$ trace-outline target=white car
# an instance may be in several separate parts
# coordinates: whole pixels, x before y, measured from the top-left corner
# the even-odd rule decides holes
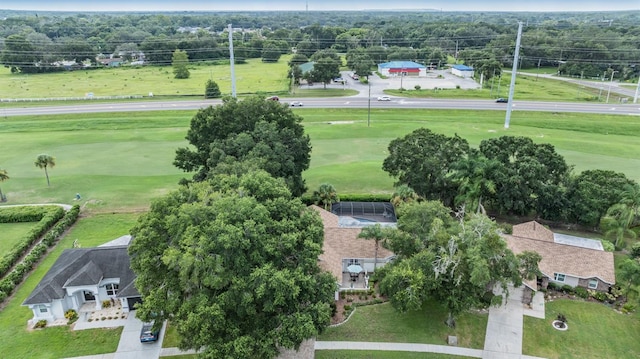
[[[386,96],[387,95],[383,96],[380,96],[376,99],[379,101],[391,101],[391,100],[390,96]]]
[[[299,101],[293,101],[295,102],[291,102],[290,105],[292,107],[302,107],[303,105],[303,103]]]

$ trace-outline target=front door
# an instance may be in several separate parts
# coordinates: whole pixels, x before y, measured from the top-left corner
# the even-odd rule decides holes
[[[84,291],[84,297],[85,301],[94,301],[95,299],[95,297],[93,293],[89,291]]]

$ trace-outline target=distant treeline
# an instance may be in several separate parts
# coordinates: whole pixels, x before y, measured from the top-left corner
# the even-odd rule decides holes
[[[433,64],[434,59],[442,59],[432,54],[445,54],[472,66],[492,68],[495,61],[503,66],[511,66],[518,21],[524,22],[520,66],[525,68],[555,66],[560,73],[577,76],[628,79],[636,78],[640,71],[640,12],[560,13],[439,12],[431,11],[399,12],[242,12],[206,13],[202,12],[96,13],[21,12],[0,10],[0,62],[15,72],[31,73],[73,69],[68,62],[98,67],[106,62],[98,59],[118,58],[125,62],[139,62],[156,65],[170,64],[172,52],[177,49],[186,51],[191,62],[216,60],[229,57],[227,25],[233,25],[234,52],[236,59],[261,58],[273,59],[274,55],[295,52],[309,57],[319,50],[331,49],[342,53],[364,48],[375,63],[399,58]]]

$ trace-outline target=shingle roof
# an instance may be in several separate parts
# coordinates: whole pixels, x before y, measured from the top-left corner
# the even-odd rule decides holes
[[[535,221],[531,221],[512,226],[512,235],[518,237],[541,240],[545,241],[554,242],[554,233],[550,230],[539,223]]]
[[[471,67],[464,65],[452,65],[452,69],[453,68],[460,71],[473,71],[473,67]]]
[[[338,216],[317,206],[310,206],[320,214],[324,224],[324,235],[323,252],[319,257],[321,267],[334,275],[336,279],[342,278],[342,260],[345,258],[374,258],[375,250],[375,241],[361,238],[357,238],[362,228],[344,228],[338,227]],[[386,258],[394,254],[387,249],[380,246],[378,252],[378,259]]]
[[[598,278],[606,283],[615,284],[615,274],[613,253],[597,250],[579,247],[556,243],[545,240],[525,238],[512,235],[504,235],[507,242],[508,247],[516,254],[526,251],[534,251],[541,255],[542,258],[539,264],[539,268],[544,275],[550,278],[554,278],[554,273],[560,273],[581,278]]]
[[[106,247],[66,249],[55,262],[36,287],[23,303],[23,305],[49,303],[53,300],[63,298],[65,294],[64,286],[69,286],[89,284],[96,284],[96,276],[103,278],[120,278],[119,288],[127,288],[131,286],[127,291],[123,290],[118,293],[117,297],[125,297],[140,296],[135,287],[131,285],[136,277],[130,267],[130,258],[127,251],[128,246],[113,246]]]

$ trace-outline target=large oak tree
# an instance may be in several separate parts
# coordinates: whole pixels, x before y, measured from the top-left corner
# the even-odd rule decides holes
[[[186,138],[193,147],[178,149],[174,164],[185,171],[194,173],[193,180],[202,181],[220,172],[244,173],[236,169],[240,166],[245,170],[247,161],[252,164],[247,167],[264,169],[273,176],[283,178],[294,196],[300,196],[307,190],[301,173],[309,167],[311,147],[309,137],[305,133],[301,124],[302,118],[294,114],[288,106],[284,106],[276,101],[266,100],[261,97],[251,97],[241,101],[234,98],[225,98],[222,105],[202,109],[193,117]]]
[[[293,197],[282,180],[273,178],[262,170],[241,176],[221,175],[210,181],[190,184],[155,201],[149,212],[141,217],[131,232],[134,238],[130,246],[131,266],[137,276],[136,285],[144,300],[136,315],[146,320],[155,318],[157,323],[169,318],[180,336],[179,348],[200,350],[206,358],[274,358],[281,348],[297,348],[303,340],[315,336],[330,322],[330,303],[337,285],[330,274],[320,271],[317,260],[323,244],[323,226],[318,214]]]

